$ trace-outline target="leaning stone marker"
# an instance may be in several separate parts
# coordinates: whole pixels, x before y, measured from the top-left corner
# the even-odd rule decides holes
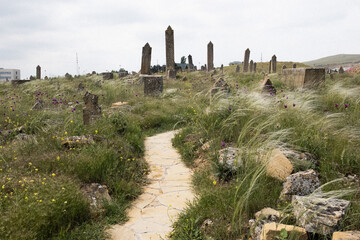
[[[147,95],[158,95],[162,93],[163,89],[163,76],[159,75],[143,75],[139,76],[143,79],[144,85],[144,94]]]
[[[271,59],[269,62],[269,66],[268,73],[271,73],[272,63]]]
[[[101,109],[98,105],[98,96],[90,93],[88,92],[86,92],[84,96],[85,107],[83,110],[83,119],[84,125],[88,125],[98,119],[101,115]]]
[[[316,87],[324,84],[325,82],[325,69],[323,68],[293,68],[291,69],[284,69],[282,72],[282,81],[287,85],[291,87]]]
[[[248,47],[245,51],[244,57],[243,70],[244,74],[246,72],[248,72],[249,62],[250,55],[250,51]]]
[[[292,205],[294,209],[294,216],[296,217],[297,223],[300,226],[305,228],[309,232],[314,233],[318,233],[324,235],[331,234],[337,230],[346,211],[350,204],[350,202],[346,200],[338,199],[332,199],[318,198],[306,196],[293,196],[292,201]]]
[[[213,43],[210,41],[207,46],[207,63],[208,69],[206,70],[210,71],[214,69],[214,65],[213,60],[214,58],[213,54],[214,56],[213,49]]]
[[[142,56],[141,69],[140,73],[143,74],[150,74],[151,59],[151,55],[152,49],[149,44],[150,43],[146,43],[144,47],[142,49]]]
[[[252,74],[253,71],[254,63],[252,59],[250,62],[250,71]]]
[[[168,75],[168,78],[176,78],[175,66],[174,53],[174,32],[170,25],[165,32],[165,36],[166,52],[166,71]]]
[[[36,79],[41,79],[41,67],[38,65],[36,68]]]

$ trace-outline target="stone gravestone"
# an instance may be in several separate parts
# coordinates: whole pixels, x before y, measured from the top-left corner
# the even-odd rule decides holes
[[[152,49],[149,44],[150,43],[146,43],[144,47],[142,49],[142,55],[141,70],[141,74],[150,74],[151,58],[151,53]]]
[[[140,77],[142,77],[144,84],[144,94],[147,95],[158,95],[162,93],[163,89],[163,76],[159,75],[144,75]]]
[[[271,71],[272,73],[276,73],[277,69],[276,68],[277,63],[277,59],[276,55],[273,55],[271,61],[271,67],[272,65]]]
[[[282,68],[283,70],[286,69],[286,65],[283,65]]]
[[[176,77],[175,63],[174,56],[174,32],[170,25],[165,32],[165,36],[166,52],[166,67],[167,77],[171,79],[177,78]]]
[[[188,69],[190,72],[194,70],[194,67],[192,57],[191,55],[188,55],[189,68]]]
[[[323,85],[325,82],[325,68],[291,68],[287,69],[282,70],[282,81],[287,85],[291,87],[315,87]]]
[[[295,62],[293,65],[293,68],[296,68],[297,66]]]
[[[66,79],[68,80],[72,79],[72,75],[68,73],[66,73],[65,76]]]
[[[98,96],[90,93],[88,92],[86,92],[83,99],[84,99],[85,107],[84,109],[83,107],[83,121],[84,125],[88,125],[98,119],[101,115],[101,109],[98,105]]]
[[[252,59],[250,62],[250,72],[253,72],[253,66],[254,64]]]
[[[77,91],[80,92],[84,90],[85,88],[83,84],[82,83],[81,81],[80,84],[79,83]]]
[[[344,72],[344,70],[342,66],[339,68],[339,74],[343,74]]]
[[[214,65],[213,60],[214,59],[213,52],[213,43],[210,41],[207,46],[207,64],[208,66],[207,71],[210,71],[214,69]]]
[[[221,64],[220,70],[223,74],[223,64]]]
[[[36,68],[36,79],[41,79],[41,67],[38,65]]]
[[[270,59],[269,64],[268,74],[269,73],[271,73],[272,61]]]
[[[236,67],[236,71],[237,73],[240,72],[240,66],[238,64]]]
[[[103,80],[109,80],[113,79],[113,73],[111,72],[104,72],[103,74],[102,72]]]
[[[256,73],[256,71],[257,63],[255,61],[253,67],[253,72]]]
[[[250,55],[250,51],[248,47],[245,52],[244,58],[244,62],[243,65],[244,63],[243,69],[244,74],[246,72],[248,72],[249,62]]]

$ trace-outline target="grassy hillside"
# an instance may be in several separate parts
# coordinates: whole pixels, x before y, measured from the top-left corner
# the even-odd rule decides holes
[[[312,66],[318,66],[335,65],[339,65],[351,63],[360,63],[360,54],[337,54],[339,55],[330,56],[326,57],[311,61],[304,62],[304,64],[306,64]]]
[[[323,88],[305,90],[287,88],[280,80],[281,73],[269,75],[279,93],[275,96],[261,94],[260,83],[268,69],[268,63],[258,64],[258,73],[247,74],[235,73],[236,66],[224,67],[224,74],[218,68],[216,74],[200,71],[188,73],[179,73],[177,81],[164,81],[164,91],[160,97],[145,97],[143,87],[136,76],[105,81],[99,75],[85,76],[72,79],[58,78],[32,81],[19,86],[0,82],[0,239],[106,239],[105,230],[109,225],[126,221],[126,210],[141,193],[141,187],[146,184],[147,165],[143,158],[145,137],[155,133],[177,128],[182,129],[173,142],[181,154],[185,163],[194,169],[193,185],[198,197],[181,216],[171,237],[178,240],[199,239],[247,239],[249,232],[248,220],[262,207],[271,207],[280,211],[288,209],[287,205],[278,200],[283,183],[264,174],[262,163],[258,164],[259,157],[278,147],[294,153],[308,153],[314,156],[314,162],[294,161],[295,172],[312,168],[318,171],[322,184],[351,175],[360,176],[360,114],[359,101],[360,75],[334,75],[335,80],[326,79],[326,84]],[[102,117],[92,124],[84,126],[82,122],[83,95],[86,91],[77,91],[80,81],[85,85],[86,90],[99,96],[99,103],[102,109]],[[104,209],[99,212],[93,212],[88,199],[83,195],[82,186],[91,183],[99,183],[108,187],[112,201],[104,201]],[[341,197],[351,201],[351,205],[339,230],[360,230],[360,214],[359,191]],[[219,150],[229,146],[240,149],[244,165],[236,171],[228,171],[219,164]],[[100,142],[68,148],[61,144],[68,136],[92,135],[99,138]],[[221,91],[215,94],[209,94],[214,82],[221,77],[226,81],[230,89],[229,93]],[[359,189],[359,181],[353,185],[339,180],[335,185],[330,184],[322,191],[341,190],[355,188]],[[211,219],[215,224],[205,231],[200,227],[205,219]],[[44,101],[44,109],[32,109],[33,104],[40,99]],[[121,108],[112,108],[112,103],[121,101],[129,102]],[[291,68],[292,63],[278,63],[278,70],[284,64]],[[284,219],[285,223],[294,224],[294,219]],[[306,66],[297,62],[298,67]],[[187,81],[180,80],[186,75]]]

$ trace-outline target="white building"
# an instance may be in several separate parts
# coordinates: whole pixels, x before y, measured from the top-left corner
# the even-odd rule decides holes
[[[6,69],[0,68],[0,82],[8,81],[13,80],[21,80],[20,74],[20,70],[18,69]]]

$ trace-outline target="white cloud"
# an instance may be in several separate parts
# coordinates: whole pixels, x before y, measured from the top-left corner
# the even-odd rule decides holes
[[[268,61],[273,54],[277,55],[279,60],[303,61],[340,53],[360,53],[360,35],[357,24],[360,19],[360,2],[348,0],[340,2],[333,0],[292,0],[256,0],[224,0],[220,1],[190,0],[177,1],[161,0],[148,1],[142,0],[123,1],[107,0],[102,1],[88,0],[64,0],[60,1],[46,0],[20,0],[4,3],[0,2],[3,7],[0,16],[0,67],[20,68],[24,77],[35,74],[35,68],[39,63],[48,75],[63,75],[67,72],[76,74],[76,52],[78,52],[81,72],[116,70],[121,66],[129,70],[138,71],[140,67],[141,49],[148,41],[152,48],[152,64],[165,64],[164,32],[168,25],[173,26],[175,37],[175,53],[176,61],[180,61],[181,56],[192,55],[195,64],[206,62],[206,45],[210,40],[214,43],[215,65],[226,64],[234,60],[242,60],[245,48],[250,48],[253,61],[260,61],[262,55],[264,61]]]

